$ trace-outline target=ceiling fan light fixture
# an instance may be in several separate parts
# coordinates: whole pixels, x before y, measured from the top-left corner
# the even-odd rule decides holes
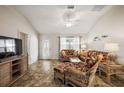
[[[73,25],[77,19],[77,15],[75,10],[75,6],[73,5],[68,5],[66,10],[63,15],[63,20],[65,24],[65,25],[67,28],[73,26]]]
[[[67,28],[71,27],[73,25],[72,22],[67,22],[66,25]]]

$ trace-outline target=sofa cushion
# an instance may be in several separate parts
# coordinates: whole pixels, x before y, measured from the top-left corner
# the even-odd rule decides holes
[[[96,60],[89,59],[87,59],[86,63],[88,64],[86,65],[89,69],[90,68],[96,63]]]
[[[88,51],[81,51],[80,50],[79,55],[83,56],[87,56]]]
[[[54,67],[54,70],[56,70],[60,72],[60,73],[64,73],[64,71],[68,68],[66,67],[71,67],[75,64],[68,62],[64,63],[61,63]]]
[[[63,51],[62,51],[59,53],[63,56],[66,56],[66,53]]]
[[[74,78],[74,77],[80,79],[81,79],[81,77],[86,75],[86,72],[81,71],[81,69],[76,68],[72,67],[68,67],[66,71],[66,75],[68,75]]]

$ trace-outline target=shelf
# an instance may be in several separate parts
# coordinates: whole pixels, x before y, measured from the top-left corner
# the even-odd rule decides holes
[[[12,80],[14,80],[20,76],[21,76],[21,73],[22,72],[18,71],[12,74]]]
[[[18,65],[22,63],[20,62],[12,64],[12,66]]]
[[[21,64],[17,64],[12,66],[12,70],[16,69],[21,68]]]
[[[4,70],[3,70],[0,76],[0,80],[4,79],[2,78],[10,77],[6,79],[8,80],[6,81],[2,81],[3,83],[0,83],[0,86],[4,86],[5,82],[7,85],[5,85],[6,86],[10,86],[17,80],[21,77],[26,73],[28,69],[27,70],[28,65],[27,57],[25,56],[19,55],[21,56],[16,56],[5,58],[1,60],[0,59],[1,64],[0,62],[0,68],[2,69],[6,69]],[[27,65],[25,65],[26,63]]]
[[[22,71],[19,69],[14,69],[16,70],[12,71],[12,75],[13,74],[17,72]]]
[[[12,65],[17,64],[15,63],[20,63],[20,60],[14,60],[16,61],[12,61]]]
[[[20,75],[21,73],[21,62],[17,60],[18,61],[13,61],[12,68],[12,76],[15,77],[17,77],[13,75]]]

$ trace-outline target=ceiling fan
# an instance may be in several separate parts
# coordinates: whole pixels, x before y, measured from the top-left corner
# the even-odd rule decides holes
[[[79,16],[77,15],[76,8],[74,5],[68,5],[65,10],[64,14],[63,15],[63,19],[65,23],[66,27],[70,27],[76,23],[76,21],[80,20],[79,19]]]

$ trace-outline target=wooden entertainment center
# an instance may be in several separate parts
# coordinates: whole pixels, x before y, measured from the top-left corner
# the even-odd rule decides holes
[[[0,60],[0,87],[10,86],[12,84],[21,77],[28,71],[28,61],[27,56],[21,56],[23,55],[19,56],[15,56],[7,58]]]

